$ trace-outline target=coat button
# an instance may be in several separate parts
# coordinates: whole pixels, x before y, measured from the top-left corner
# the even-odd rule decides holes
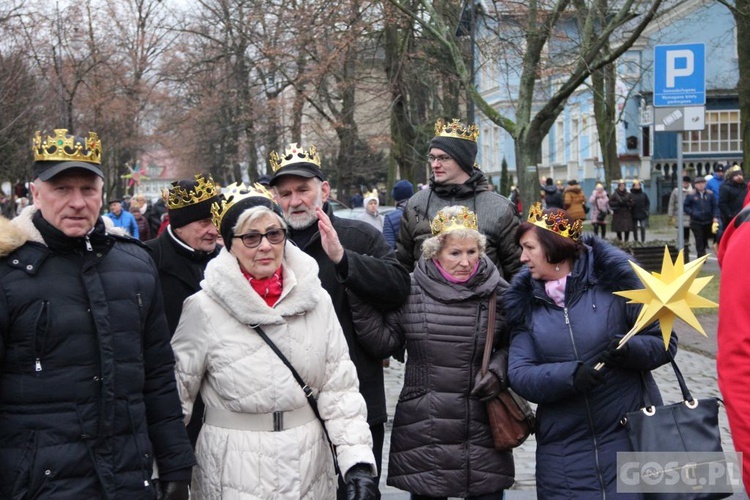
[[[94,381],[98,382],[100,379],[101,378],[97,375],[98,376],[94,376],[93,379]]]
[[[100,258],[102,257],[102,253],[100,252],[99,252],[95,255]]]
[[[33,268],[33,265],[30,265],[30,264],[26,266],[26,269],[29,271],[33,270],[34,266]]]
[[[17,259],[15,259],[11,262],[15,265],[18,265],[19,264],[19,260]]]
[[[45,469],[45,475],[49,475],[51,474],[51,470],[47,469],[46,471]]]

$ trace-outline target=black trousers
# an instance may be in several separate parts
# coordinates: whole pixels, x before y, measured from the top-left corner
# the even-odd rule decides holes
[[[708,241],[711,234],[711,230],[712,222],[695,222],[691,221],[690,227],[695,236],[697,257],[701,257],[706,254],[706,249],[708,246]]]

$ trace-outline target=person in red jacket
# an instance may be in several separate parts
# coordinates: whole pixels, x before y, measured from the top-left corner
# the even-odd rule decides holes
[[[719,291],[719,309],[717,367],[719,387],[722,393],[728,417],[735,450],[743,453],[743,481],[746,489],[750,489],[750,393],[747,389],[747,384],[750,379],[750,310],[746,303],[746,296],[750,289],[750,283],[745,272],[747,265],[746,255],[750,242],[750,206],[746,205],[728,225],[720,241],[718,256],[719,264],[722,270]]]

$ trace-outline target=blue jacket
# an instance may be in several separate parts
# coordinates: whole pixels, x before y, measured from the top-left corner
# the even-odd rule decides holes
[[[402,200],[396,204],[397,209],[389,212],[384,215],[383,234],[386,240],[393,249],[396,250],[396,244],[399,234],[401,222],[406,204],[409,200]]]
[[[723,176],[719,177],[715,171],[712,175],[712,178],[707,181],[706,189],[712,191],[717,198],[718,199],[720,187],[724,180]]]
[[[543,282],[532,279],[528,268],[521,269],[505,295],[505,314],[511,333],[508,374],[510,386],[525,398],[537,403],[537,489],[539,498],[603,498],[603,492],[617,498],[628,498],[616,493],[616,460],[618,451],[632,451],[625,428],[618,422],[625,414],[642,406],[644,388],[641,372],[652,401],[661,405],[661,396],[649,371],[670,361],[657,322],[629,340],[629,355],[623,368],[604,368],[605,382],[586,393],[578,393],[573,385],[574,372],[580,363],[593,365],[613,337],[622,337],[635,323],[640,307],[627,304],[627,299],[612,294],[616,291],[642,288],[624,253],[591,234],[584,238],[585,250],[576,262],[566,285],[565,308],[559,307],[546,295]],[[676,352],[676,338],[673,332],[669,351]]]
[[[712,222],[714,218],[719,219],[720,216],[717,197],[712,191],[706,191],[702,194],[697,191],[687,195],[683,203],[684,212],[690,216],[692,222],[703,224],[708,224]]]
[[[129,212],[123,209],[118,217],[112,211],[105,214],[108,217],[114,222],[114,226],[125,229],[129,235],[136,239],[139,239],[139,233],[137,221],[136,221],[134,216]]]

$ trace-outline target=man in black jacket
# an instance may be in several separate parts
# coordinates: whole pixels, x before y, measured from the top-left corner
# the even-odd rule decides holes
[[[85,138],[69,136],[66,129],[57,129],[52,137],[37,133],[33,141],[34,160],[32,192],[35,204],[11,222],[0,220],[0,399],[0,498],[156,498],[156,490],[150,479],[154,460],[158,466],[165,499],[187,499],[191,469],[195,461],[182,420],[182,413],[174,376],[174,361],[155,267],[139,240],[107,233],[100,214],[102,203],[101,143],[94,132]]]
[[[218,232],[212,221],[211,214],[211,205],[219,200],[219,196],[211,176],[205,177],[200,173],[193,178],[173,182],[167,191],[165,198],[169,220],[169,224],[166,229],[158,238],[150,240],[146,244],[152,251],[152,257],[158,269],[170,336],[174,335],[180,319],[183,303],[186,298],[200,290],[200,285],[207,263],[220,252],[217,244]],[[193,416],[187,428],[191,443],[195,447],[202,423],[205,405],[199,395],[194,404]]]
[[[387,419],[382,360],[369,354],[357,341],[347,294],[348,289],[373,306],[389,309],[400,306],[407,299],[410,283],[409,274],[397,261],[394,253],[379,230],[362,221],[336,218],[327,203],[331,189],[320,168],[320,158],[313,145],[308,151],[291,144],[282,157],[275,152],[271,154],[271,163],[274,173],[271,182],[289,227],[289,239],[318,261],[319,273],[323,288],[329,293],[349,346],[350,356],[357,369],[361,392],[367,405],[368,421],[373,437],[373,449],[379,473],[381,469],[384,424]],[[346,488],[339,488],[339,492],[346,493]]]

